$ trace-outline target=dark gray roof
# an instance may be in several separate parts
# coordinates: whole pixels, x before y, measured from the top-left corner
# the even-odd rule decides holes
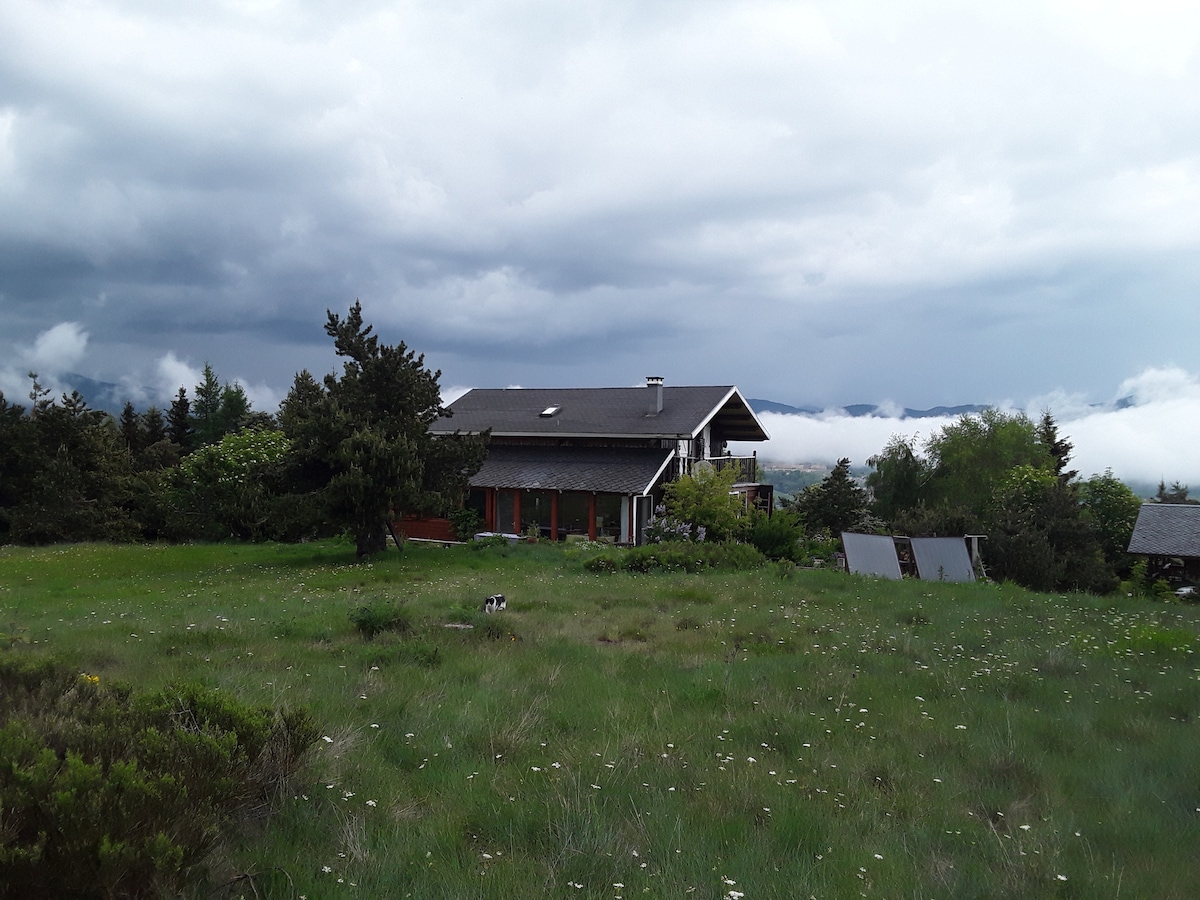
[[[1190,557],[1200,557],[1200,505],[1148,503],[1141,506],[1129,547],[1129,552],[1138,554]]]
[[[974,581],[975,577],[964,538],[940,537],[910,538],[919,577],[923,580],[930,581],[965,582]]]
[[[430,427],[433,433],[465,432],[476,433],[491,428],[494,436],[620,437],[639,438],[681,438],[697,436],[708,423],[715,420],[725,440],[764,441],[769,437],[736,386],[664,386],[662,410],[652,415],[649,410],[657,388],[647,387],[547,389],[537,388],[473,389],[448,406],[453,416],[440,418]],[[551,416],[541,413],[557,407]]]
[[[492,445],[483,466],[470,480],[471,486],[512,489],[569,490],[605,492],[625,494],[645,494],[654,485],[673,456],[673,451],[657,449],[556,448]]]
[[[894,541],[890,536],[849,533],[842,533],[841,537],[847,560],[847,568],[851,573],[874,575],[885,578],[898,580],[902,578]]]

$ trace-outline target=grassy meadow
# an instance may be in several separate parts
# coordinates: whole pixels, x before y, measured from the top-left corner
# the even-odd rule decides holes
[[[1010,897],[1195,897],[1200,888],[1200,607],[1111,597],[1041,595],[1006,586],[898,583],[771,566],[747,574],[591,574],[578,551],[542,544],[480,550],[414,545],[364,565],[354,565],[352,546],[334,542],[296,545],[0,547],[0,652],[54,655],[92,675],[149,689],[182,680],[228,689],[247,702],[308,707],[323,731],[306,771],[267,822],[252,823],[213,858],[203,896],[486,898],[547,896],[575,898]],[[412,627],[365,640],[348,615],[360,605],[403,602]],[[479,606],[494,591],[508,596],[508,610],[485,618]]]

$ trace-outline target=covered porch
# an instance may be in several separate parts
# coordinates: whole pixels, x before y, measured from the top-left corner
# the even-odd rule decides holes
[[[563,448],[528,446],[493,446],[482,468],[471,479],[467,505],[478,512],[488,531],[527,534],[554,541],[590,540],[637,544],[653,508],[655,490],[668,472],[674,451],[633,448]]]

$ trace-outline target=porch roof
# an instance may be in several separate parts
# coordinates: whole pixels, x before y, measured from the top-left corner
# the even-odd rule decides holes
[[[481,469],[470,478],[470,486],[508,489],[563,490],[642,495],[647,494],[659,480],[673,457],[675,451],[656,449],[563,448],[492,445]]]

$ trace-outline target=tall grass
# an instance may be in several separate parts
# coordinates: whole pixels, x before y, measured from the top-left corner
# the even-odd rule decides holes
[[[249,874],[260,897],[682,896],[709,897],[1191,897],[1200,853],[1199,608],[1138,600],[1033,594],[1005,586],[878,582],[834,573],[765,567],[749,573],[590,574],[571,550],[542,545],[483,550],[413,546],[368,565],[354,565],[352,546],[327,543],[300,546],[0,548],[0,634],[10,653],[55,654],[90,672],[152,688],[182,678],[232,690],[247,702],[307,706],[323,728],[308,779],[272,820],[213,866],[211,890]],[[371,606],[404,608],[409,629],[363,638],[350,613]],[[508,597],[507,612],[484,617],[481,600],[496,591]]]

